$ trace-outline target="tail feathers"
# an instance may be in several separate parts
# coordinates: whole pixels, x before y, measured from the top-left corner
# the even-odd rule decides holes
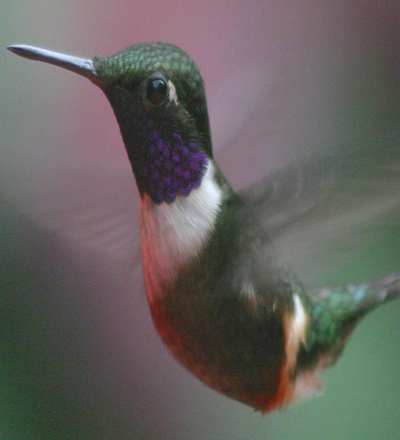
[[[321,388],[321,384],[318,378],[319,373],[335,363],[342,353],[348,339],[357,323],[368,313],[380,305],[389,301],[400,298],[400,273],[394,273],[379,280],[368,284],[350,285],[338,287],[326,287],[315,291],[311,298],[308,309],[310,321],[305,345],[301,349],[298,355],[294,397],[301,397],[307,394],[318,392]]]
[[[363,315],[378,306],[389,301],[400,298],[400,273],[394,273],[374,282],[362,284],[352,284],[334,287],[326,287],[315,291],[313,297],[315,300],[316,311],[321,308],[330,315],[342,320],[348,318],[356,318]]]
[[[304,356],[310,361],[316,359],[315,355],[322,352],[331,352],[333,361],[340,354],[345,342],[350,335],[355,325],[368,313],[380,305],[389,301],[400,298],[400,273],[395,273],[374,282],[363,284],[321,288],[312,295],[309,311],[310,317],[310,323]]]
[[[387,302],[396,299],[400,298],[400,273],[394,273],[382,279],[377,282],[370,285],[370,290],[375,296],[375,302],[377,305],[382,302]]]
[[[353,301],[353,306],[347,311],[349,314],[349,318],[356,318],[364,316],[367,313],[384,303],[400,298],[400,273],[394,273],[376,281],[367,284],[353,285],[348,285],[343,288],[343,295],[350,295],[350,297]]]

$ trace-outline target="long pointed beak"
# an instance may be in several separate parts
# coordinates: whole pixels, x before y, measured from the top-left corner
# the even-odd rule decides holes
[[[22,44],[17,44],[8,46],[7,49],[16,54],[29,59],[36,60],[58,66],[76,73],[87,78],[100,87],[100,81],[97,74],[92,60],[78,57],[41,48]]]

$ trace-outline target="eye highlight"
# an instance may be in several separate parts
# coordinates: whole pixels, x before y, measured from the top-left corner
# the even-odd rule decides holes
[[[146,96],[148,100],[152,105],[156,106],[160,106],[164,102],[168,95],[168,87],[167,83],[165,79],[161,77],[153,77],[148,80],[146,92]]]

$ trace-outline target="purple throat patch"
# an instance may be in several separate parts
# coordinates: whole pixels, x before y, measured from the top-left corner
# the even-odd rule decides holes
[[[143,177],[150,196],[155,203],[159,204],[163,202],[171,203],[174,202],[177,196],[188,196],[192,190],[198,188],[200,185],[206,169],[208,160],[206,154],[197,143],[192,142],[184,143],[180,134],[174,133],[171,140],[168,142],[162,139],[159,132],[154,131],[151,136],[149,144],[147,148],[147,158],[143,170]]]

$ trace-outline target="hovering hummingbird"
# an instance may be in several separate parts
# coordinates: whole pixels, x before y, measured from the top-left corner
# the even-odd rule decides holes
[[[375,194],[380,200],[379,213],[397,208],[400,173],[393,160],[399,153],[396,143],[391,142],[379,152],[352,148],[339,156],[313,154],[278,171],[248,190],[235,192],[214,159],[203,80],[197,66],[183,50],[166,43],[146,43],[134,45],[110,57],[80,58],[26,45],[13,45],[8,48],[19,55],[59,66],[84,76],[102,89],[111,104],[119,125],[140,195],[140,239],[145,288],[154,324],[161,338],[177,360],[211,388],[263,412],[279,408],[321,390],[319,373],[336,361],[354,327],[365,315],[378,306],[400,296],[400,274],[391,274],[377,281],[328,287],[306,287],[290,264],[292,260],[301,259],[301,250],[325,239],[328,233],[333,241],[338,238],[336,219],[345,219],[357,212],[367,220],[375,219],[377,208],[368,201]]]

